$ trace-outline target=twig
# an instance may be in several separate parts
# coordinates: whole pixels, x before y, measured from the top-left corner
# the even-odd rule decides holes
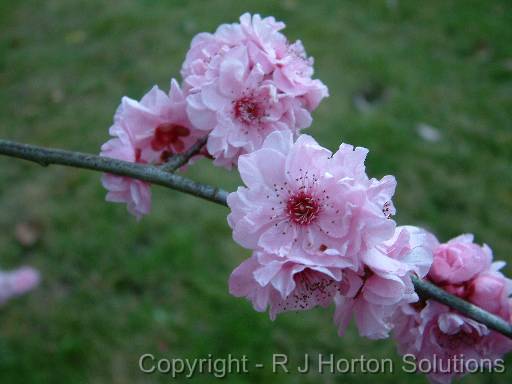
[[[411,279],[419,296],[424,299],[433,299],[458,311],[468,317],[479,322],[496,331],[512,339],[512,325],[501,318],[478,307],[466,301],[448,293],[435,285],[426,281],[420,279],[416,276],[413,275]]]
[[[215,187],[199,183],[187,178],[171,173],[162,170],[156,166],[128,162],[115,159],[95,155],[57,149],[51,149],[25,144],[18,143],[5,140],[0,140],[0,154],[6,155],[35,162],[41,165],[46,166],[52,164],[57,164],[105,172],[122,176],[126,176],[160,185],[193,195],[219,204],[226,205],[227,192]]]
[[[0,154],[32,161],[44,166],[52,164],[57,164],[99,171],[135,178],[190,194],[227,207],[227,198],[228,192],[212,186],[196,182],[187,178],[167,172],[156,166],[132,163],[100,156],[57,149],[51,149],[4,140],[0,140]],[[436,286],[413,275],[412,281],[418,294],[425,299],[432,299],[444,304],[504,335],[512,339],[512,324],[468,302],[448,293]]]
[[[195,143],[186,151],[180,154],[175,155],[170,158],[166,163],[160,166],[160,169],[167,172],[174,172],[180,168],[188,162],[194,155],[198,154],[207,142],[207,135],[206,137],[201,138]]]

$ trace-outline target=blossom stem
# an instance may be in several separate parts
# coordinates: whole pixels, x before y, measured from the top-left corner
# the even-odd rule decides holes
[[[173,173],[172,172],[186,163],[192,154],[187,158],[189,150],[178,160],[170,161],[165,168],[152,165],[133,163],[105,157],[66,150],[46,148],[27,144],[23,144],[5,140],[0,140],[0,154],[27,160],[46,166],[56,164],[99,171],[133,178],[145,181],[199,197],[221,205],[227,206],[227,198],[228,192],[212,186],[200,183]],[[444,304],[504,335],[512,339],[512,324],[476,306],[449,293],[427,281],[412,275],[412,281],[418,294],[424,299],[432,299]],[[204,144],[199,141],[195,145],[198,152]]]
[[[184,165],[195,155],[199,153],[207,142],[207,136],[199,139],[186,151],[180,154],[175,155],[170,158],[168,162],[160,166],[160,169],[167,172],[174,172],[180,168]]]

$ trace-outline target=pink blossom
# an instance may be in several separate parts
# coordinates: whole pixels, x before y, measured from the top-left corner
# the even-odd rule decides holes
[[[489,247],[485,244],[481,247],[473,242],[473,235],[469,234],[464,234],[453,239],[444,244],[440,244],[435,251],[434,260],[429,276],[432,281],[439,284],[458,284],[467,281],[489,267],[492,259],[492,253]]]
[[[280,32],[285,26],[283,22],[278,22],[272,17],[261,18],[259,14],[253,15],[246,13],[240,17],[240,23],[223,24],[218,27],[215,33],[200,33],[194,37],[181,69],[181,74],[184,80],[184,85],[187,90],[196,91],[206,84],[214,80],[218,73],[219,64],[225,54],[234,48],[245,47],[250,51],[251,61],[255,66],[256,62],[264,69],[266,74],[271,73],[275,66],[277,60],[278,52],[284,55],[287,49],[288,42],[285,36]]]
[[[510,296],[512,296],[512,280],[503,275],[499,270],[506,264],[503,262],[494,262],[487,270],[480,273],[468,284],[469,288],[466,297],[467,300],[480,307],[511,322],[512,322],[512,308]]]
[[[376,339],[388,337],[390,331],[393,327],[392,316],[405,303],[412,303],[419,300],[409,275],[413,273],[420,277],[426,276],[432,261],[431,236],[426,231],[413,227],[398,227],[393,238],[382,243],[367,251],[362,257],[365,268],[358,273],[351,270],[346,271],[341,282],[339,293],[336,297],[336,310],[334,319],[339,329],[339,334],[343,335],[350,320],[354,315],[360,335],[369,338]]]
[[[275,85],[270,80],[264,80],[264,73],[262,68],[258,63],[251,68],[247,48],[242,46],[233,49],[226,55],[220,65],[218,80],[202,87],[200,91],[188,97],[188,111],[190,119],[197,128],[207,132],[211,130],[207,145],[208,151],[215,159],[214,163],[221,166],[230,167],[236,164],[237,157],[241,154],[250,153],[261,146],[265,137],[275,130],[287,130],[295,134],[301,129],[308,127],[311,123],[311,116],[298,99],[277,92]]]
[[[317,108],[322,99],[328,96],[327,89],[320,80],[312,78],[314,72],[313,65],[314,61],[313,58],[308,58],[301,41],[298,41],[293,44],[287,46],[286,53],[277,62],[276,68],[273,73],[273,79],[278,89],[288,94],[302,97],[307,109],[311,111]]]
[[[6,272],[7,271],[0,271],[0,304],[3,304],[11,298],[17,296],[22,295],[36,287],[39,284],[40,278],[39,272],[33,268],[29,267],[22,267],[15,270]]]
[[[140,220],[143,215],[148,214],[151,208],[151,192],[149,183],[139,180],[127,177],[108,174],[104,174],[102,178],[102,184],[107,190],[106,201],[118,203],[126,203],[128,211]],[[120,132],[120,137],[111,139],[102,146],[101,151],[101,156],[109,157],[130,162],[137,162],[137,152],[126,134]]]
[[[249,52],[251,63],[258,64],[262,67],[266,74],[271,74],[275,67],[279,55],[285,53],[288,45],[287,39],[280,31],[285,28],[285,23],[276,21],[273,16],[263,18],[258,14],[252,15],[245,13],[240,18],[240,24],[236,23],[226,26],[220,26],[215,35],[220,37],[224,36],[226,40],[230,37],[233,42],[233,36],[237,36],[235,45],[241,45],[246,46]],[[241,36],[237,35],[240,30]],[[236,31],[233,35],[232,31]]]
[[[364,160],[368,150],[343,144],[335,154],[322,147],[310,136],[302,134],[294,144],[292,134],[287,131],[277,131],[268,136],[261,149],[240,157],[239,172],[246,187],[240,187],[228,196],[228,204],[231,210],[227,220],[233,231],[233,237],[240,245],[253,250],[261,249],[268,253],[284,257],[289,254],[293,246],[297,246],[309,252],[325,249],[335,249],[344,257],[350,259],[356,270],[360,267],[360,255],[366,250],[393,236],[396,223],[388,217],[395,212],[391,200],[396,183],[392,176],[386,176],[381,180],[369,179],[364,170]]]
[[[201,133],[194,129],[187,117],[185,96],[176,81],[172,80],[169,96],[155,86],[139,102],[124,96],[114,118],[114,123],[109,131],[113,137],[101,147],[101,156],[109,157],[130,162],[141,163],[160,164],[167,161],[170,156],[184,152],[199,139]],[[146,182],[126,177],[105,174],[102,179],[103,186],[108,190],[106,200],[111,202],[126,203],[129,212],[139,219],[150,211],[151,205],[151,198],[150,185]]]
[[[398,343],[400,353],[413,355],[418,359],[427,359],[440,368],[429,374],[429,380],[438,383],[450,383],[453,378],[462,376],[467,373],[468,367],[454,364],[454,359],[461,358],[466,361],[473,359],[493,362],[504,354],[512,350],[512,341],[504,336],[442,304],[430,300],[412,305],[404,305],[394,318],[397,325],[394,336]],[[503,262],[492,263],[492,251],[486,246],[480,247],[472,243],[473,238],[469,235],[464,235],[451,240],[448,244],[435,245],[433,269],[436,265],[435,273],[430,272],[428,277],[434,277],[444,284],[442,288],[512,323],[512,299],[508,296],[512,295],[512,281],[504,276],[499,270],[504,266]]]
[[[418,361],[423,359],[431,361],[432,372],[427,372],[430,382],[448,384],[454,378],[460,377],[467,373],[468,368],[474,370],[476,364],[492,364],[506,353],[512,350],[512,341],[505,336],[490,330],[484,325],[457,313],[446,306],[429,299],[423,307],[406,305],[401,308],[401,312],[397,313],[395,320],[396,325],[394,333],[400,354],[412,354]]]
[[[202,33],[195,37],[182,68],[185,87],[190,93],[187,99],[187,111],[190,119],[197,128],[210,133],[207,146],[209,153],[213,156],[215,164],[229,168],[236,164],[239,156],[259,148],[265,137],[274,130],[288,130],[295,134],[311,124],[310,112],[316,108],[322,99],[328,95],[327,88],[318,80],[313,80],[313,61],[307,57],[300,41],[290,45],[284,35],[279,32],[285,25],[271,17],[264,18],[246,13],[240,17],[240,23],[221,25],[214,34]]]
[[[252,256],[234,270],[229,281],[230,293],[235,296],[248,298],[252,302],[254,309],[261,312],[269,308],[271,320],[276,318],[276,314],[287,311],[299,311],[306,310],[319,306],[326,307],[331,304],[338,289],[338,283],[341,279],[343,268],[350,267],[349,263],[334,250],[327,249],[314,255],[305,253],[300,248],[295,248],[287,258],[259,251],[254,252]]]
[[[172,80],[169,95],[166,94],[155,85],[139,102],[124,96],[120,105],[114,117],[114,123],[109,132],[113,136],[127,135],[132,143],[137,155],[137,162],[158,164],[166,161],[170,156],[183,152],[196,142],[201,133],[193,128],[186,114],[186,96],[181,90],[177,82]]]

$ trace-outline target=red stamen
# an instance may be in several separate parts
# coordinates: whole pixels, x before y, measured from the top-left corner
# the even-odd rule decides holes
[[[318,215],[320,210],[320,206],[316,199],[312,197],[310,193],[300,192],[295,195],[290,197],[287,203],[287,212],[290,219],[297,224],[302,225],[307,225],[311,223],[316,219]]]
[[[154,136],[151,142],[151,146],[153,150],[158,151],[165,150],[172,154],[176,152],[178,153],[183,151],[185,146],[183,140],[180,138],[188,136],[190,132],[188,128],[178,125],[170,123],[164,123],[156,127]]]
[[[261,103],[258,103],[253,97],[245,96],[237,100],[233,101],[233,111],[234,117],[243,123],[250,124],[258,120],[263,116],[264,112]]]

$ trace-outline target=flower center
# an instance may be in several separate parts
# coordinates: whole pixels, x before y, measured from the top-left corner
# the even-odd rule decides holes
[[[264,107],[253,98],[248,96],[243,97],[233,101],[233,111],[234,117],[244,124],[250,124],[254,122],[259,120],[264,114]]]
[[[290,219],[297,224],[302,225],[307,225],[311,223],[316,219],[318,215],[320,210],[320,206],[318,202],[311,194],[302,191],[297,194],[290,197],[287,202],[287,212]]]
[[[151,142],[151,146],[153,150],[158,151],[166,150],[166,152],[170,152],[172,154],[174,152],[183,152],[185,145],[182,139],[190,134],[190,130],[187,128],[180,125],[169,123],[163,123],[156,127],[154,136]]]

